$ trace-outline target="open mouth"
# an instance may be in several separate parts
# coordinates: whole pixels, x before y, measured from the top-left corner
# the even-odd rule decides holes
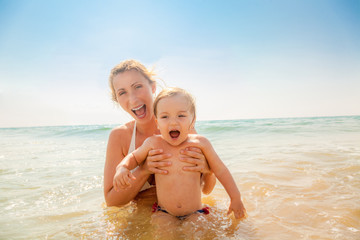
[[[146,113],[146,105],[144,104],[136,108],[131,109],[135,115],[139,118],[141,118],[145,117]]]
[[[173,130],[169,132],[171,138],[174,139],[178,138],[180,134],[180,131],[176,130]]]

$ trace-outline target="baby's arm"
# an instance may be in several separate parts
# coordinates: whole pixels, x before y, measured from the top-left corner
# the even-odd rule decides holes
[[[120,162],[116,168],[116,172],[114,176],[113,183],[114,188],[117,192],[120,188],[124,189],[127,188],[131,186],[130,180],[132,179],[134,180],[136,179],[134,175],[129,171],[135,168],[146,159],[148,152],[151,148],[151,141],[147,139],[144,142],[139,148],[134,151],[130,153]]]
[[[228,194],[231,200],[228,213],[229,215],[233,211],[236,218],[239,219],[246,217],[246,211],[242,202],[240,193],[232,176],[228,169],[218,156],[211,144],[205,137],[201,137],[201,141],[203,146],[202,150],[211,168],[215,175],[219,180],[224,187]]]

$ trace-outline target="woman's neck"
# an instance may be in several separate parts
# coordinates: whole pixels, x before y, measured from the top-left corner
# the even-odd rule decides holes
[[[139,134],[145,137],[146,138],[151,136],[155,134],[159,134],[159,130],[158,130],[156,122],[154,116],[149,122],[145,123],[136,122],[137,134]]]

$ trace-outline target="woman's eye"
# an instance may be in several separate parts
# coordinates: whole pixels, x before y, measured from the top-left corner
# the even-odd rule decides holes
[[[136,84],[135,89],[138,89],[142,87],[142,85],[137,85]]]
[[[119,94],[117,95],[121,96],[125,94],[127,92],[123,91],[122,91],[117,93]]]

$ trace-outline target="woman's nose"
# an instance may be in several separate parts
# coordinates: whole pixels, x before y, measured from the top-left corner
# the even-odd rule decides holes
[[[136,94],[132,93],[130,93],[129,100],[130,104],[132,105],[137,103],[137,98]]]

